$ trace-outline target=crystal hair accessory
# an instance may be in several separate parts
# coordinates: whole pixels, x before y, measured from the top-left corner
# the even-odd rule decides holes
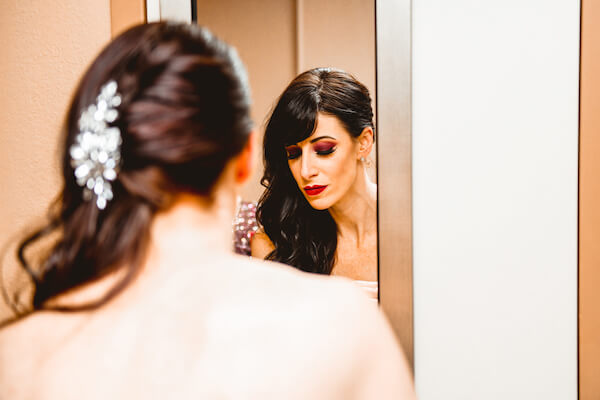
[[[116,109],[121,103],[121,97],[117,92],[117,83],[111,80],[102,87],[95,104],[89,105],[82,113],[78,122],[79,132],[75,138],[75,143],[70,147],[71,165],[74,169],[74,173],[77,184],[83,188],[83,198],[87,201],[92,199],[96,194],[96,204],[99,209],[104,209],[113,196],[112,188],[110,182],[116,179],[120,160],[120,146],[122,142],[120,128],[108,126],[117,119],[118,113]]]

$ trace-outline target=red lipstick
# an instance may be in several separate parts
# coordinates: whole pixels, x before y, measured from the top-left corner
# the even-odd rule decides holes
[[[324,191],[327,187],[327,185],[321,186],[323,185],[316,185],[312,186],[308,186],[304,187],[304,191],[305,191],[307,195],[311,196],[315,196],[319,194]]]

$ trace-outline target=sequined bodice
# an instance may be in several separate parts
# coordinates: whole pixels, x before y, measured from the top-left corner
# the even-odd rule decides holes
[[[256,219],[256,203],[241,201],[239,204],[233,223],[234,245],[234,249],[236,253],[249,256],[251,254],[250,241],[258,229],[258,225]]]

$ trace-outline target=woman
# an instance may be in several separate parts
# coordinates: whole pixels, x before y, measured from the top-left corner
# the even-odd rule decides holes
[[[284,91],[273,111],[266,128],[264,139],[265,170],[262,182],[266,189],[258,203],[257,218],[262,230],[255,235],[252,244],[253,255],[291,265],[302,270],[324,274],[341,275],[367,283],[377,281],[377,255],[376,184],[370,181],[365,165],[372,148],[374,139],[373,115],[369,93],[365,86],[346,72],[326,68],[308,70],[295,78]]]
[[[0,399],[236,398],[410,398],[414,396],[406,365],[387,324],[378,311],[344,282],[304,275],[290,268],[234,255],[231,250],[231,226],[237,190],[250,174],[253,138],[246,79],[240,62],[232,50],[203,29],[192,25],[157,23],[133,27],[115,39],[98,56],[80,82],[67,115],[62,165],[64,186],[48,225],[23,241],[18,254],[34,285],[31,309],[0,328]],[[40,264],[30,261],[31,245],[50,234],[58,236]]]

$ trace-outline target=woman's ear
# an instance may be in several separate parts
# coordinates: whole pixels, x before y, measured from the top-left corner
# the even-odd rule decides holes
[[[365,127],[358,138],[359,147],[358,148],[358,158],[362,157],[367,158],[371,151],[373,146],[374,140],[374,132],[372,127],[368,126],[369,127]]]
[[[256,129],[250,133],[247,143],[237,157],[235,168],[235,179],[236,183],[241,184],[245,183],[253,173],[256,156],[255,153],[256,146],[255,146],[257,135]]]

